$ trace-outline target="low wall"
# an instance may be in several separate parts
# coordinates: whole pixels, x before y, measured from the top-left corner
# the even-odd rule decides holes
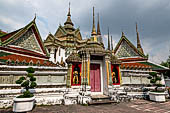
[[[67,69],[68,68],[62,67],[52,67],[36,66],[32,66],[35,70],[34,76],[36,77],[36,81],[39,87],[48,86],[61,86],[66,85]],[[5,66],[1,65],[0,68],[0,89],[5,88],[16,88],[19,86],[14,82],[17,80],[22,76],[26,75],[27,74],[26,69],[29,67],[27,66]]]
[[[138,85],[139,84],[143,85],[144,84],[150,84],[150,80],[145,76],[140,77],[139,75],[139,77],[135,76],[136,77],[132,76],[128,76],[126,77],[122,77],[122,84],[124,85],[137,84]]]

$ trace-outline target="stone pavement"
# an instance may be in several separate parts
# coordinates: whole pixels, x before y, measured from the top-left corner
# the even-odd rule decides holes
[[[27,113],[170,113],[170,101],[164,102],[166,103],[160,103],[152,102],[144,100],[136,100],[134,101],[121,103],[117,104],[101,105],[93,105],[89,106],[75,105],[63,106],[65,105],[47,106],[38,106],[32,111]],[[0,109],[0,113],[12,113],[12,108],[7,108],[9,109]]]

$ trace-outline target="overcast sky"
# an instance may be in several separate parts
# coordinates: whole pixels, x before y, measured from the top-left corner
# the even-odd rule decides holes
[[[75,28],[80,27],[81,35],[82,33],[83,38],[89,37],[91,32],[92,26],[92,7],[95,6],[96,27],[97,25],[97,13],[101,14],[100,15],[100,20],[101,32],[106,44],[107,38],[107,28],[110,27],[110,33],[113,37],[114,46],[117,44],[121,36],[121,32],[123,31],[128,39],[136,46],[136,34],[135,23],[138,22],[138,29],[142,46],[144,50],[145,54],[149,54],[149,59],[159,64],[161,61],[165,61],[170,54],[169,49],[170,51],[170,0],[0,0],[0,29],[10,32],[25,26],[34,18],[35,12],[37,16],[36,22],[42,38],[45,40],[50,31],[53,35],[55,33],[60,23],[62,26],[66,20],[68,11],[68,5],[71,1],[71,19],[75,26]]]

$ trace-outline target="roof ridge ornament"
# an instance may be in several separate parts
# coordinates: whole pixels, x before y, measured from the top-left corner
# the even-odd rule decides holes
[[[35,21],[37,16],[35,12],[35,15],[33,21],[34,23]]]
[[[123,31],[122,33],[122,37],[125,37],[125,35]]]

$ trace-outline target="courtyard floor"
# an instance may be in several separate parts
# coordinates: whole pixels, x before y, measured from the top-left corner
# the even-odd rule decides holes
[[[93,105],[89,106],[75,105],[63,106],[65,105],[47,106],[38,106],[32,111],[27,113],[170,113],[170,100],[164,103],[160,103],[152,102],[144,100],[133,100],[135,101],[127,102],[123,102],[118,104],[100,105]],[[0,113],[12,113],[12,108],[7,108],[9,109],[0,109]]]

